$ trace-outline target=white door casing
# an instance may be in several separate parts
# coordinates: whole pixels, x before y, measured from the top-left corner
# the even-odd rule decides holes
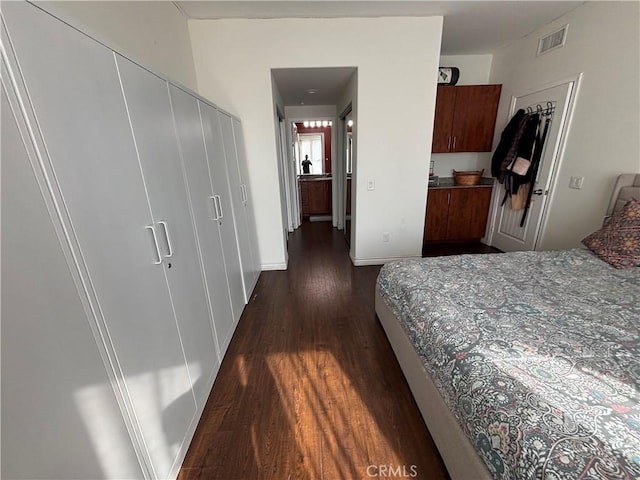
[[[510,119],[518,109],[530,107],[535,112],[537,104],[546,109],[549,101],[554,110],[544,146],[536,180],[531,187],[534,192],[524,226],[520,227],[524,210],[515,211],[511,209],[509,199],[501,206],[505,193],[504,187],[497,182],[493,192],[492,205],[488,239],[489,244],[504,251],[520,251],[535,250],[543,230],[546,211],[552,197],[555,184],[555,175],[561,162],[575,99],[579,77],[555,83],[525,94],[512,97],[509,113]],[[546,117],[543,116],[541,124],[543,129]]]

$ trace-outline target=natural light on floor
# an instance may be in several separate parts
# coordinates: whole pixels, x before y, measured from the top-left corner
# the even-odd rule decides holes
[[[395,453],[389,458],[377,458],[376,452],[382,448],[386,451],[393,451],[393,447],[370,414],[359,393],[330,351],[323,350],[276,353],[267,356],[266,361],[276,384],[280,399],[300,452],[304,457],[304,463],[310,478],[360,478],[364,476],[369,462],[379,462],[401,464],[405,461]],[[367,430],[369,434],[358,438],[351,434],[350,423],[358,422],[358,428]],[[353,459],[370,459],[368,463],[355,464]],[[256,450],[254,444],[256,460],[260,465],[260,452]],[[359,412],[361,416],[354,418],[353,412]],[[321,452],[320,456],[316,455],[317,450]],[[282,372],[287,372],[286,379]]]

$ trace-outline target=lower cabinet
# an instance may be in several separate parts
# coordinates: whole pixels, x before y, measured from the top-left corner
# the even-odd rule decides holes
[[[258,275],[254,218],[244,209],[232,209],[232,191],[243,205],[249,202],[240,125],[235,117],[228,117],[232,135],[223,142],[217,108],[138,65],[27,2],[9,2],[2,9],[2,142],[2,261],[1,265],[2,339],[1,478],[171,479],[177,476],[234,329]],[[239,173],[231,180],[229,169]]]
[[[428,193],[424,233],[424,243],[454,241],[477,241],[484,236],[487,222],[492,190],[492,186],[475,186],[473,187],[429,188]]]
[[[332,196],[331,192],[332,184],[331,178],[327,177],[316,179],[300,179],[299,182],[301,202],[301,208],[303,217],[308,217],[312,215],[330,215],[332,211]]]

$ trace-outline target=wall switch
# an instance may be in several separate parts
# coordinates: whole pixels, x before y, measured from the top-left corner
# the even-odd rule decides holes
[[[569,188],[574,189],[581,189],[584,181],[584,177],[580,177],[572,176],[569,183]]]
[[[373,179],[369,179],[367,182],[367,190],[371,191],[375,190],[375,180]]]
[[[384,243],[388,243],[390,238],[390,236],[389,232],[383,232],[382,237],[382,239]]]

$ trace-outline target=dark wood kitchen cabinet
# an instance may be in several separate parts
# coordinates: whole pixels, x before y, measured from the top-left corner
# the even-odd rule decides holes
[[[428,194],[424,233],[424,243],[455,241],[477,241],[484,237],[491,198],[492,186],[484,186],[441,188],[430,188]]]
[[[432,149],[432,153],[485,152],[491,151],[497,112],[501,89],[501,85],[469,85],[465,86],[438,86],[437,90]]]

